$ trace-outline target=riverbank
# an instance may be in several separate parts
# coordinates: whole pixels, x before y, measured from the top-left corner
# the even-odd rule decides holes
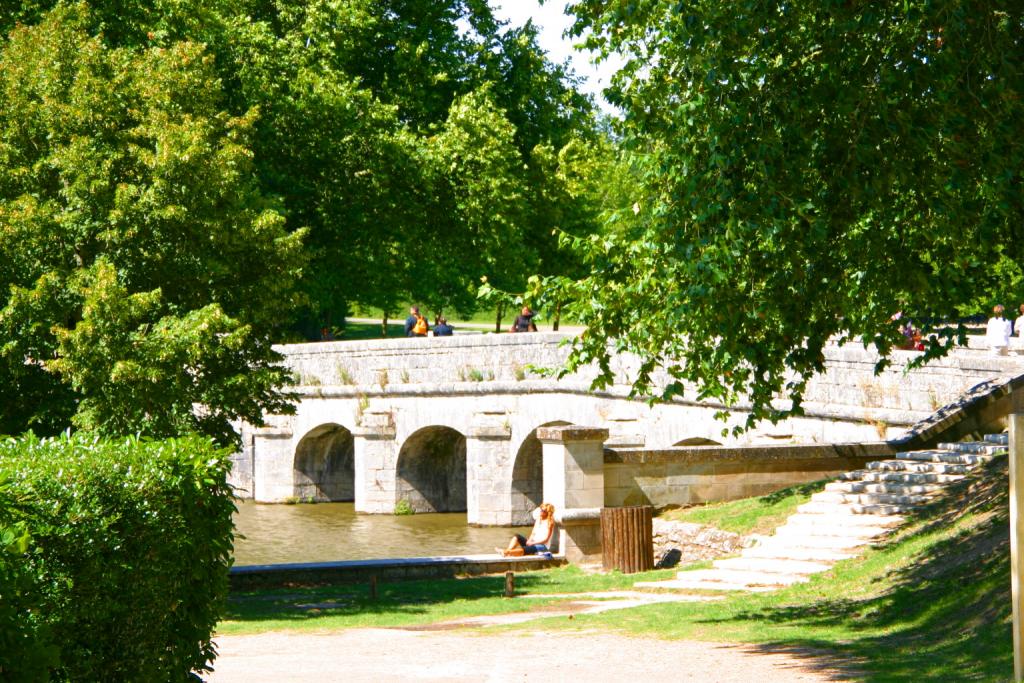
[[[635,575],[589,574],[574,566],[517,576],[517,594],[531,597],[502,599],[503,577],[386,584],[373,601],[362,586],[260,592],[231,596],[230,613],[219,629],[222,654],[232,658],[257,641],[232,639],[288,630],[295,638],[327,636],[343,639],[342,631],[374,633],[366,660],[384,667],[378,677],[422,678],[441,657],[454,657],[470,680],[487,680],[491,674],[473,662],[487,662],[497,679],[509,672],[488,655],[491,637],[480,633],[483,618],[498,620],[484,632],[502,631],[498,644],[543,632],[549,642],[568,645],[568,660],[587,668],[590,657],[577,661],[575,639],[610,638],[590,656],[607,664],[602,652],[614,657],[633,640],[645,641],[636,662],[591,671],[596,681],[630,677],[661,654],[694,641],[714,641],[697,647],[713,653],[724,643],[747,643],[737,649],[762,653],[793,652],[801,662],[807,652],[814,672],[863,680],[893,681],[1008,680],[1014,671],[1010,622],[1007,458],[993,460],[985,469],[882,544],[794,586],[769,593],[732,593],[719,600],[690,602],[654,600],[616,610],[589,611],[572,606],[584,602],[578,594],[630,590],[634,581],[672,577],[672,570]],[[670,659],[674,667],[644,671],[653,680],[753,680],[771,680],[768,673],[728,679],[733,649],[721,650],[723,671],[709,668],[716,677],[694,678],[683,657]],[[424,640],[426,653],[394,644],[400,631],[457,635],[466,651],[447,654],[445,643]],[[329,680],[335,666],[361,670],[365,659],[336,650],[319,679]],[[398,656],[394,671],[372,657],[382,647]]]

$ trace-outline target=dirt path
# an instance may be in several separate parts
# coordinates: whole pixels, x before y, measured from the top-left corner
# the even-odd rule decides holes
[[[490,625],[521,623],[536,619],[624,609],[642,604],[716,599],[705,596],[627,591],[609,591],[561,596],[573,600],[526,612],[466,617],[457,620],[393,629],[356,629],[337,632],[288,632],[216,637],[219,655],[211,683],[248,683],[300,681],[333,682],[431,680],[458,681],[595,681],[737,683],[792,683],[850,680],[855,676],[821,654],[798,650],[780,651],[757,646],[637,638],[599,632],[566,634],[540,631],[509,634],[480,631]],[[542,653],[537,664],[533,653]]]
[[[792,683],[851,680],[851,676],[811,653],[797,651],[777,652],[741,645],[634,638],[604,633],[563,634],[538,631],[522,634],[482,634],[477,631],[415,631],[399,629],[359,629],[328,633],[278,632],[247,636],[223,636],[216,638],[220,654],[211,683],[248,683],[300,681],[338,682],[431,680],[458,681],[594,681],[738,683]],[[538,660],[529,653],[542,653]]]

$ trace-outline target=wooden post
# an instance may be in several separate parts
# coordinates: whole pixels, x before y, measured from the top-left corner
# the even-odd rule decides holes
[[[504,597],[509,598],[514,597],[515,593],[515,585],[514,572],[510,570],[505,572]]]
[[[370,581],[370,600],[376,601],[378,597],[378,578],[376,575],[372,575]]]
[[[1024,413],[1014,413],[1009,416],[1010,429],[1009,434],[1010,520],[1011,584],[1012,616],[1013,622],[1014,679],[1020,682],[1024,677],[1024,624],[1024,593],[1022,589],[1020,576],[1022,543],[1024,543],[1024,521],[1020,518],[1024,510]]]
[[[605,570],[617,569],[626,574],[649,570],[653,568],[652,522],[653,507],[649,506],[631,506],[616,508],[601,508],[601,524],[603,559],[603,566]]]

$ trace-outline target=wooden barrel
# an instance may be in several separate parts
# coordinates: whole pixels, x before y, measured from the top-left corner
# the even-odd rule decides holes
[[[633,506],[616,508],[601,508],[602,556],[604,570],[617,569],[625,573],[633,573],[650,570],[654,568],[652,528],[653,506]]]

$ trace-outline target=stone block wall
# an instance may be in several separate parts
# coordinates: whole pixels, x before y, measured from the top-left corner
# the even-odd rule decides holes
[[[312,343],[276,347],[295,374],[303,392],[314,396],[328,388],[348,385],[361,391],[385,394],[414,388],[424,394],[444,394],[458,387],[474,386],[484,393],[492,386],[497,392],[565,392],[621,398],[628,396],[628,383],[638,367],[638,359],[625,353],[613,357],[614,385],[600,392],[590,392],[590,382],[596,375],[595,368],[585,368],[560,380],[542,377],[530,368],[562,368],[568,355],[567,336],[560,333],[533,333],[529,334],[485,334],[448,337]],[[810,380],[804,400],[805,417],[763,427],[766,434],[793,441],[812,440],[829,442],[862,438],[860,433],[842,428],[847,423],[873,424],[878,438],[889,438],[957,398],[966,390],[983,381],[1024,373],[1024,356],[992,357],[984,350],[958,349],[949,357],[907,372],[908,364],[921,354],[910,351],[894,351],[890,367],[875,375],[879,355],[856,344],[830,345],[825,350],[827,372]],[[616,436],[615,416],[610,414],[608,425],[622,445],[642,445],[644,433],[623,424],[624,431]],[[672,403],[704,408],[712,413],[723,406],[710,402],[699,402],[691,389]],[[654,375],[655,385],[668,383],[667,375]],[[824,422],[834,422],[834,427],[820,428]],[[743,404],[733,407],[741,415]]]
[[[295,374],[300,385],[315,386],[359,385],[385,387],[389,385],[410,384],[437,386],[467,382],[472,383],[520,381],[524,379],[537,379],[538,375],[530,370],[530,366],[555,368],[563,366],[568,350],[561,344],[567,337],[560,333],[531,333],[527,334],[488,334],[341,342],[324,342],[276,346],[276,350],[285,355],[287,365]],[[593,370],[574,375],[572,379],[589,381],[594,375]]]

